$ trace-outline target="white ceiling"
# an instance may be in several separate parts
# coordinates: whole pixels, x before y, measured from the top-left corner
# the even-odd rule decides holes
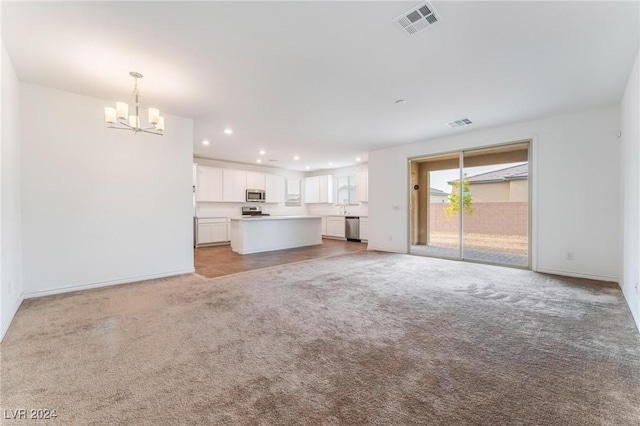
[[[146,75],[140,82],[143,106],[155,106],[170,114],[193,118],[195,122],[194,154],[198,156],[255,164],[260,149],[265,149],[264,164],[298,170],[354,165],[356,155],[366,161],[368,151],[456,133],[619,102],[639,45],[639,2],[431,2],[443,19],[439,24],[410,38],[391,21],[420,2],[317,2],[2,2],[2,38],[21,80],[114,101],[129,100],[133,82],[128,72],[134,70]],[[445,122],[467,117],[475,123],[455,130],[445,126]],[[227,126],[235,131],[230,137],[222,132]],[[395,105],[397,99],[407,99],[406,105]],[[204,138],[211,142],[209,146],[201,145]]]

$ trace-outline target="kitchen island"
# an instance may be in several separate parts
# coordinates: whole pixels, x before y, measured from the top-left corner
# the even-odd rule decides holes
[[[243,255],[247,254],[278,250],[322,244],[322,218],[318,216],[271,216],[253,217],[231,218],[231,250]]]

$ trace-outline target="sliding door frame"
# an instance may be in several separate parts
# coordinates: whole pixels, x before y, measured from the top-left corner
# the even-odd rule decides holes
[[[411,163],[417,160],[433,157],[458,154],[459,158],[460,182],[463,182],[464,168],[464,153],[527,143],[528,181],[528,263],[527,267],[464,258],[464,223],[462,209],[460,213],[459,238],[460,243],[459,252],[460,258],[442,257],[443,259],[502,266],[537,271],[537,164],[536,157],[537,135],[521,138],[515,138],[507,142],[462,148],[455,150],[444,151],[421,155],[412,156],[407,158],[407,226],[407,253],[411,254],[411,227],[412,223],[411,182]],[[462,203],[463,185],[460,185],[460,199]]]

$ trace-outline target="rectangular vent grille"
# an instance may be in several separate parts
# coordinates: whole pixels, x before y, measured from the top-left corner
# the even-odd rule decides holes
[[[440,16],[429,2],[426,1],[411,9],[394,20],[394,22],[408,34],[412,36],[428,28],[441,21],[441,17]]]
[[[449,126],[453,128],[472,124],[472,121],[466,118],[464,119],[456,120],[449,122],[445,123]]]

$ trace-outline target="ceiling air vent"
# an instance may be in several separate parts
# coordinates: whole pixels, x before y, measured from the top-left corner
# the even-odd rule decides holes
[[[441,21],[440,15],[435,10],[429,1],[422,3],[403,14],[394,20],[406,33],[412,36],[428,28]]]
[[[466,118],[464,119],[462,119],[448,122],[445,124],[453,128],[463,126],[472,124],[472,121]]]

